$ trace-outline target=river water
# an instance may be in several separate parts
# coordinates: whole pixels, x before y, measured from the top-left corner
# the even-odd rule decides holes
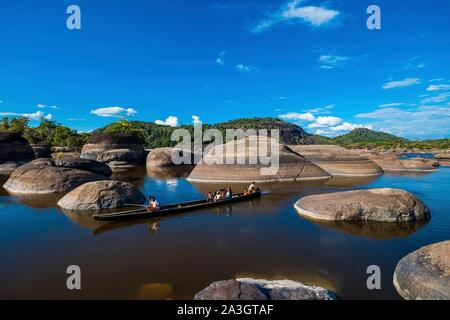
[[[124,223],[102,223],[92,220],[90,216],[61,211],[56,205],[57,196],[19,198],[10,196],[0,187],[0,298],[51,298],[66,299],[117,298],[192,299],[193,295],[214,281],[240,277],[275,279],[290,279],[335,290],[342,299],[399,299],[392,284],[392,276],[397,262],[406,254],[428,244],[450,239],[450,168],[443,167],[434,173],[401,175],[386,174],[379,177],[359,179],[334,179],[318,183],[290,183],[261,185],[264,194],[260,199],[212,209],[206,209],[160,219],[150,219]],[[353,189],[375,188],[388,187],[405,189],[415,194],[430,208],[432,216],[430,222],[396,224],[343,222],[339,223],[316,223],[299,216],[292,206],[298,199],[306,195]],[[153,194],[164,204],[200,198],[208,191],[219,187],[214,185],[189,183],[184,177],[177,177],[165,172],[147,172],[142,168],[113,178],[132,182],[148,195]],[[82,290],[68,290],[66,286],[66,268],[70,265],[77,265],[81,268]],[[381,290],[368,290],[366,284],[368,265],[378,265],[381,269]],[[241,191],[242,185],[233,185],[234,192]]]

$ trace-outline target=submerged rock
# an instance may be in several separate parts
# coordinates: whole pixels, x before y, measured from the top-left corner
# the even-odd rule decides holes
[[[259,136],[259,140],[254,140],[254,137],[249,137],[239,140],[234,140],[222,145],[216,146],[212,149],[203,157],[202,162],[196,165],[189,176],[187,180],[202,182],[253,182],[299,181],[312,180],[325,180],[331,177],[329,173],[306,159],[286,146],[278,143],[275,139]],[[274,158],[278,163],[271,162],[266,164]],[[270,173],[269,167],[276,169]],[[227,165],[227,158],[232,163]],[[265,172],[260,169],[266,170]]]
[[[105,180],[86,183],[78,187],[67,194],[58,202],[59,206],[65,209],[76,210],[96,210],[122,207],[126,204],[140,204],[145,201],[145,197],[136,187],[129,183],[117,181]]]
[[[393,280],[394,285],[398,293],[405,299],[418,300],[450,300],[450,240],[448,240],[423,247],[409,254],[400,260],[397,265],[394,273]]]
[[[450,166],[450,151],[445,151],[447,152],[443,152],[435,154],[434,157],[439,161],[440,165],[445,166]]]
[[[99,180],[104,180],[106,177],[102,175],[77,168],[60,166],[56,166],[54,160],[50,158],[40,158],[32,161],[15,169],[3,187],[11,194],[41,194],[60,193],[69,191],[84,183]]]
[[[204,289],[196,294],[194,300],[333,300],[337,299],[337,295],[333,292],[325,288],[305,285],[301,283],[290,280],[268,280],[245,278],[226,280],[214,282]]]
[[[356,190],[307,196],[296,202],[294,206],[299,214],[310,218],[322,220],[348,220],[379,221],[394,222],[424,220],[428,219],[430,215],[427,207],[410,193],[399,189],[382,188],[380,189]]]
[[[383,174],[383,172],[379,166],[367,158],[357,154],[356,152],[334,145],[298,145],[294,146],[288,146],[293,150],[298,153],[312,163],[317,165],[329,173],[334,176],[375,176]]]

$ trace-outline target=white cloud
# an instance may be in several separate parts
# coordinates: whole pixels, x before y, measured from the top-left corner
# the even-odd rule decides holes
[[[132,108],[112,107],[106,107],[104,108],[98,108],[93,110],[92,109],[90,113],[101,117],[116,117],[121,118],[134,115],[138,113],[137,112],[136,110]]]
[[[280,118],[284,120],[304,121],[313,121],[316,119],[314,115],[313,114],[309,112],[305,113],[299,113],[291,112],[285,114],[279,115],[279,119]]]
[[[47,114],[47,116],[44,112],[40,111],[35,111],[37,112],[29,114],[25,113],[5,112],[0,112],[0,116],[16,116],[25,117],[31,120],[39,120],[42,118],[49,120],[51,120],[53,116],[51,115],[53,114]]]
[[[322,7],[310,6],[300,7],[297,5],[301,2],[294,0],[288,5],[288,9],[283,12],[281,15],[287,19],[302,19],[314,26],[319,26],[324,24],[330,21],[336,17],[340,12]]]
[[[432,83],[433,82],[437,82],[446,80],[443,78],[436,78],[434,79],[428,80],[428,82]]]
[[[220,65],[221,66],[225,65],[225,61],[224,58],[226,54],[226,51],[221,51],[218,55],[218,57],[216,59],[216,64]]]
[[[385,83],[382,87],[384,89],[389,89],[401,87],[406,87],[417,84],[420,84],[420,79],[416,78],[406,78],[406,79],[398,81],[393,81]]]
[[[326,127],[335,126],[341,123],[342,121],[342,119],[338,117],[332,116],[320,116],[316,118],[315,122],[309,125],[308,124],[308,128],[319,128]]]
[[[345,62],[349,60],[351,58],[337,55],[323,54],[325,55],[320,55],[318,61],[319,59],[320,68],[325,69],[329,69],[340,68],[344,66]]]
[[[250,73],[255,72],[257,69],[254,67],[242,64],[239,64],[235,66],[235,69],[240,72],[249,74]]]
[[[193,124],[195,125],[200,124],[201,124],[201,122],[200,117],[196,115],[192,115]]]
[[[159,120],[155,120],[155,123],[159,125],[163,125],[167,126],[174,127],[178,126],[178,118],[175,116],[169,116],[165,121]]]
[[[376,119],[391,118],[400,118],[404,116],[408,111],[403,110],[396,108],[391,108],[393,107],[389,108],[384,108],[378,109],[374,111],[366,113],[361,113],[356,115],[355,117],[360,118]]]
[[[422,57],[411,57],[407,62],[404,68],[406,70],[413,70],[420,69],[426,67],[426,63]]]
[[[328,134],[328,132],[322,129],[317,129],[315,132],[315,134],[319,135],[323,135]]]
[[[300,22],[308,24],[311,26],[316,27],[322,26],[327,24],[337,17],[340,13],[337,11],[321,6],[301,6],[302,0],[292,0],[280,7],[276,12],[269,14],[268,18],[258,22],[252,29],[251,32],[260,33],[266,31],[276,25],[282,23],[293,23]]]
[[[425,90],[430,91],[435,91],[450,90],[450,85],[444,84],[440,84],[442,85],[431,85]]]
[[[367,125],[348,123],[350,122],[345,122],[340,125],[333,127],[329,128],[332,130],[338,132],[348,132],[353,130],[357,128],[365,128],[372,129],[372,125]]]
[[[373,127],[379,130],[389,131],[394,134],[411,138],[424,138],[449,137],[450,127],[450,106],[445,107],[437,105],[429,106],[422,105],[406,110],[395,108],[391,108],[379,109],[373,112],[356,115],[356,117],[375,119],[377,121],[372,123]]]
[[[312,109],[306,110],[307,112],[314,113],[330,113],[330,110],[334,108],[335,105],[333,104],[329,105],[327,105],[323,107],[320,107]]]
[[[422,104],[436,103],[440,103],[446,101],[450,96],[450,92],[443,92],[445,93],[441,93],[435,96],[430,96],[423,99],[421,101]]]
[[[54,105],[48,106],[44,104],[40,104],[40,103],[36,105],[36,107],[42,109],[47,108],[56,109],[54,110],[59,110],[60,108]]]
[[[387,104],[382,104],[377,107],[383,108],[390,107],[396,107],[405,105],[405,103],[385,103]]]

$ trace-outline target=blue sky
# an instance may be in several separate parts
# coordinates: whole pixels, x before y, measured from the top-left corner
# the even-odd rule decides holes
[[[0,15],[0,116],[27,115],[34,124],[41,115],[82,131],[88,131],[116,120],[120,117],[172,125],[192,123],[194,115],[207,124],[241,117],[274,116],[299,124],[309,132],[335,136],[363,126],[412,138],[431,138],[450,137],[450,1],[400,0],[378,1],[352,0],[224,1],[177,0],[167,1],[101,1],[84,0],[62,1],[2,1]],[[66,25],[66,9],[71,3],[81,7],[81,30],[67,30]],[[376,3],[381,9],[381,30],[370,30],[366,27],[367,7]]]

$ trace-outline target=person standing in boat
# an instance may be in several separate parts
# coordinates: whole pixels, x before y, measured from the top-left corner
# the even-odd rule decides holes
[[[149,199],[149,204],[146,208],[147,211],[150,212],[155,212],[159,211],[160,207],[159,203],[155,200],[154,196],[150,196]]]

